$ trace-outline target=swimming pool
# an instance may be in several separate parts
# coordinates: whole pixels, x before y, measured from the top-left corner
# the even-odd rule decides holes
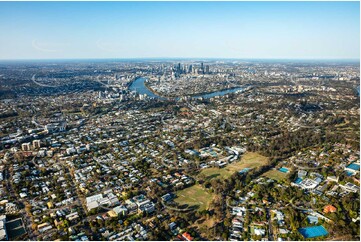
[[[324,236],[328,235],[328,232],[322,225],[320,226],[307,227],[298,229],[298,230],[302,235],[303,237],[307,239],[308,238],[313,238],[317,237]]]
[[[296,184],[300,184],[302,181],[302,179],[298,177],[294,182]]]
[[[284,173],[288,173],[289,171],[287,168],[283,167],[278,170]]]

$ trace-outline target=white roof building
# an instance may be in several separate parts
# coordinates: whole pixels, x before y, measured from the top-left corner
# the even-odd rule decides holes
[[[6,219],[6,215],[1,215],[0,218],[0,240],[5,240],[9,239],[7,238],[7,234],[5,226]]]
[[[307,178],[303,180],[300,184],[301,187],[305,189],[313,189],[317,187],[319,183],[317,181],[310,179]]]
[[[265,229],[258,228],[254,228],[254,232],[256,236],[257,235],[264,236],[265,234]]]

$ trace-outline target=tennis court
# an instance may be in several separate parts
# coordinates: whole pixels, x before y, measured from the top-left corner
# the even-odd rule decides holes
[[[307,239],[308,238],[313,238],[317,237],[324,236],[328,235],[328,231],[322,226],[315,226],[311,227],[307,227],[298,229],[298,230],[302,235],[303,237]]]
[[[348,168],[356,171],[360,170],[360,165],[355,163],[353,163],[349,165],[346,167]]]
[[[14,240],[19,237],[27,233],[26,232],[26,231],[23,223],[21,218],[20,218],[13,220],[6,223],[6,228],[8,235],[8,236],[10,240]]]

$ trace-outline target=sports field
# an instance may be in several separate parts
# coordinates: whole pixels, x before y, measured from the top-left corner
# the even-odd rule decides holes
[[[193,206],[197,206],[199,211],[208,209],[209,205],[214,198],[215,198],[215,194],[213,194],[207,191],[200,185],[194,185],[192,186],[187,188],[179,191],[176,193],[177,197],[174,201],[178,203],[181,205],[188,204],[186,205]]]
[[[219,178],[226,179],[236,172],[238,172],[245,168],[254,168],[259,167],[264,165],[268,163],[268,158],[257,153],[251,152],[247,152],[242,156],[241,161],[235,162],[226,166],[227,167],[221,168],[207,168],[203,170],[202,170],[200,174],[204,174],[207,180],[208,179],[209,180],[215,178]]]
[[[271,179],[280,181],[281,180],[285,179],[287,177],[287,173],[284,173],[278,170],[272,169],[274,170],[270,170],[263,174],[263,176],[267,177]]]

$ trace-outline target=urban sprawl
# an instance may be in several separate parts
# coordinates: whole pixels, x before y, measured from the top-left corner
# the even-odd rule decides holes
[[[180,241],[203,240],[356,240],[360,240],[360,130],[359,63],[323,61],[179,60],[150,60],[23,61],[0,62],[0,240],[176,240]]]

